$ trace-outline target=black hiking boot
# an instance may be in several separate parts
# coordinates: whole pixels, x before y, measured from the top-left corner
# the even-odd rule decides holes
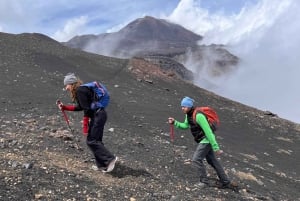
[[[227,183],[219,183],[218,187],[221,189],[230,189],[236,192],[237,192],[239,191],[237,182],[229,182]]]
[[[209,185],[207,183],[199,182],[193,185],[196,186],[194,187],[201,189],[203,189],[209,187]]]

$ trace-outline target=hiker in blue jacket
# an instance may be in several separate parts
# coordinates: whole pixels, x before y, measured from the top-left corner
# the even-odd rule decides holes
[[[86,141],[88,146],[94,155],[96,163],[97,164],[92,166],[92,169],[96,170],[100,170],[103,172],[111,172],[114,168],[116,162],[118,158],[113,155],[104,145],[102,141],[104,128],[107,118],[107,114],[104,106],[94,108],[92,103],[94,103],[95,92],[90,88],[89,88],[87,84],[83,84],[81,80],[76,77],[74,73],[70,73],[65,76],[64,81],[64,85],[66,90],[70,92],[71,100],[77,104],[73,105],[65,105],[59,101],[58,107],[62,110],[73,111],[84,111],[83,124],[83,134],[87,136]]]
[[[196,113],[196,124],[193,120],[194,104],[193,106],[194,100],[188,97],[182,98],[181,105],[182,110],[185,115],[185,122],[180,122],[176,120],[172,117],[169,117],[168,121],[170,124],[174,124],[175,127],[181,129],[186,129],[190,128],[191,132],[193,135],[195,140],[198,144],[197,148],[193,156],[193,162],[199,171],[200,175],[200,182],[196,184],[196,186],[202,188],[210,185],[207,175],[205,166],[202,160],[206,159],[207,163],[211,165],[215,170],[220,180],[221,186],[219,187],[225,188],[230,187],[231,183],[223,168],[220,163],[216,158],[215,154],[219,155],[222,153],[217,142],[214,134],[211,128],[205,115],[201,113]]]

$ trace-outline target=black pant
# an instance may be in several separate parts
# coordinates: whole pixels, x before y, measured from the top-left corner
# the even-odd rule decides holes
[[[228,178],[228,177],[220,163],[216,158],[213,150],[210,144],[205,144],[199,143],[195,152],[193,156],[193,161],[197,168],[198,168],[200,175],[200,181],[204,183],[208,183],[208,180],[205,166],[203,162],[204,158],[206,158],[208,164],[212,166],[215,170],[222,184],[227,184],[231,181]]]
[[[105,147],[102,141],[104,128],[107,118],[107,114],[105,110],[98,110],[95,114],[94,118],[92,118],[89,126],[89,130],[87,138],[87,144],[93,153],[96,161],[96,165],[100,168],[103,167],[107,167],[110,162],[111,161],[115,158],[113,154],[107,149]]]

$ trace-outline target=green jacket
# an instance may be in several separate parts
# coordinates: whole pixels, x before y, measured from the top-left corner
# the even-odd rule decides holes
[[[197,124],[201,127],[206,137],[203,140],[202,139],[200,143],[210,143],[212,147],[213,150],[216,151],[220,149],[213,132],[211,129],[209,124],[204,114],[200,113],[199,112],[196,116],[196,120]],[[187,119],[187,115],[185,116],[185,120],[184,122],[180,122],[176,120],[175,119],[174,125],[176,128],[183,129],[187,129],[190,127]]]

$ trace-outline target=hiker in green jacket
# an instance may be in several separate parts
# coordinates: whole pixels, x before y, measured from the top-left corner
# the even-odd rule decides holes
[[[186,129],[190,128],[191,132],[193,135],[195,140],[198,144],[197,148],[193,156],[193,162],[198,169],[200,174],[200,182],[195,185],[198,187],[203,188],[210,185],[207,175],[205,166],[202,160],[206,159],[207,163],[211,165],[215,170],[220,180],[221,188],[225,188],[229,187],[231,183],[223,168],[220,163],[216,158],[215,154],[219,155],[222,153],[217,142],[214,134],[211,128],[205,115],[201,113],[197,113],[196,118],[196,124],[193,120],[194,104],[193,106],[194,100],[188,97],[182,98],[181,105],[182,111],[186,114],[184,122],[180,122],[176,120],[172,117],[169,117],[168,121],[170,124],[174,124],[175,127],[181,129]]]

